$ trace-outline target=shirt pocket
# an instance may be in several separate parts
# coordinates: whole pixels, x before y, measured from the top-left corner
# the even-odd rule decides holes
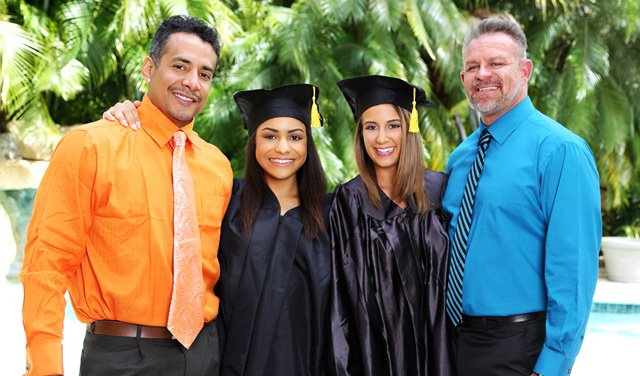
[[[220,239],[220,229],[222,220],[224,216],[224,211],[225,197],[212,195],[201,195],[196,209],[198,218],[202,242],[203,258],[216,258]]]

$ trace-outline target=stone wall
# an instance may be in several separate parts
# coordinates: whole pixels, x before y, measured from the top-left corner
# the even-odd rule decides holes
[[[16,246],[13,234],[11,221],[8,214],[4,208],[4,206],[0,204],[0,276],[5,276],[7,273],[16,255]],[[4,193],[0,192],[0,196]]]
[[[0,272],[10,280],[17,281],[17,274],[21,267],[28,223],[30,219],[36,190],[49,163],[45,161],[7,160],[0,160]]]

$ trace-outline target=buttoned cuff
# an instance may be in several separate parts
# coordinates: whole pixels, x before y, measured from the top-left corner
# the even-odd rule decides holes
[[[53,343],[46,343],[28,347],[26,353],[27,360],[25,376],[52,375],[60,375],[64,374],[63,369],[63,359],[62,344],[57,342]]]
[[[556,375],[561,376],[569,375],[576,359],[568,358],[564,355],[545,346],[544,345],[533,371],[546,376],[552,376]]]

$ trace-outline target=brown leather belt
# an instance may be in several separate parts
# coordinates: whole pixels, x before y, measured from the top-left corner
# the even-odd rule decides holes
[[[104,320],[99,320],[87,325],[87,331],[94,334],[103,335],[126,337],[154,339],[170,339],[174,338],[169,330],[165,327],[146,326],[126,323],[118,321]]]

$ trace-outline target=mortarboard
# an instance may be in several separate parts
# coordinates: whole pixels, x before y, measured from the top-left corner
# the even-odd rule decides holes
[[[418,132],[418,120],[416,107],[421,106],[435,107],[433,102],[429,101],[426,97],[424,90],[419,87],[400,79],[391,77],[373,75],[352,78],[341,80],[337,84],[344,96],[351,109],[355,121],[358,122],[364,111],[373,106],[381,104],[393,104],[406,109],[411,112],[411,118],[409,132]]]
[[[250,134],[254,132],[258,126],[267,120],[276,117],[291,117],[299,120],[308,126],[314,127],[318,127],[322,125],[322,118],[319,113],[316,100],[319,95],[319,88],[313,85],[305,84],[293,84],[270,89],[261,89],[242,91],[235,93],[233,97],[239,109],[244,127],[248,130]]]

